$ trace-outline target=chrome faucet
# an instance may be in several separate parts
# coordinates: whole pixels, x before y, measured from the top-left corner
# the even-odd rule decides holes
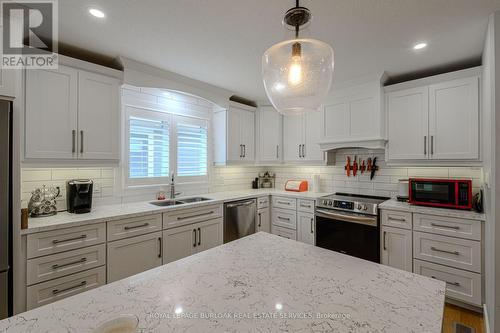
[[[175,199],[176,196],[181,194],[181,192],[175,192],[175,175],[173,172],[171,176],[170,189],[170,199]]]

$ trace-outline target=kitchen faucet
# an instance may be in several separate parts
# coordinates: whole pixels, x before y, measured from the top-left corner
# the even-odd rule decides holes
[[[170,189],[170,199],[175,199],[176,196],[181,194],[181,192],[175,192],[175,175],[173,172],[171,176]]]

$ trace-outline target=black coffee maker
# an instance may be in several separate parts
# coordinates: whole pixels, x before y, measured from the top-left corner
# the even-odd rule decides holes
[[[67,209],[69,213],[81,214],[82,213],[87,213],[91,211],[92,202],[93,184],[92,180],[86,179],[75,179],[67,182]]]

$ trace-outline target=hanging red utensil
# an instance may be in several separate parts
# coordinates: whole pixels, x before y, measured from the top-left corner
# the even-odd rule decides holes
[[[357,157],[356,155],[355,155],[353,163],[353,176],[355,177],[357,173],[358,168]]]
[[[346,173],[347,177],[350,177],[351,169],[350,158],[348,155],[346,158]]]

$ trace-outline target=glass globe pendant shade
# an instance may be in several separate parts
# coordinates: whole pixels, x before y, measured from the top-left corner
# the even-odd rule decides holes
[[[332,48],[327,44],[321,41],[312,39],[294,39],[281,42],[269,48],[262,57],[262,75],[266,93],[273,106],[281,113],[286,115],[295,114],[301,114],[308,111],[315,111],[319,109],[331,86],[334,64],[334,53]]]

